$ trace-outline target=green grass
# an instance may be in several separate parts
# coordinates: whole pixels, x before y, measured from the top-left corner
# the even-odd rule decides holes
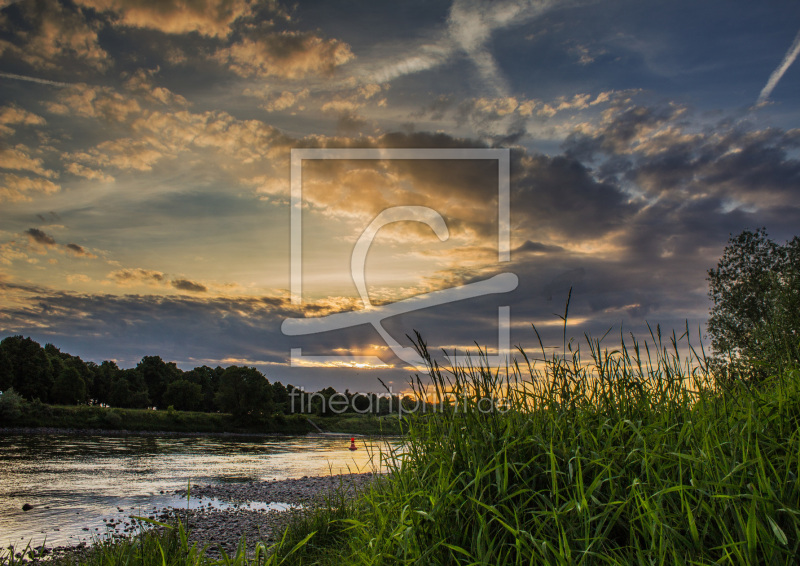
[[[457,399],[459,408],[413,419],[399,460],[388,478],[351,506],[335,505],[289,530],[295,541],[312,534],[305,548],[287,559],[293,564],[593,564],[793,564],[800,553],[800,371],[789,370],[757,388],[717,385],[684,334],[684,358],[675,335],[664,341],[656,330],[647,344],[631,341],[611,351],[588,337],[583,352],[572,342],[566,343],[563,354],[530,358],[520,350],[520,363],[500,373],[480,366],[444,371],[432,362],[421,339],[417,347],[430,365],[432,385],[414,384],[421,394],[440,398],[450,391]],[[480,398],[510,398],[509,411],[480,412]],[[325,536],[312,545],[326,519],[331,523]]]
[[[517,363],[503,371],[487,370],[480,355],[474,367],[445,370],[432,361],[419,335],[417,347],[429,365],[430,381],[414,380],[413,386],[422,397],[453,399],[442,411],[409,417],[406,437],[394,460],[387,462],[391,472],[356,500],[334,495],[323,507],[292,522],[278,544],[250,560],[241,552],[227,561],[242,564],[353,564],[574,565],[639,564],[644,565],[795,564],[800,551],[800,369],[787,369],[756,387],[741,383],[716,383],[701,352],[695,352],[686,335],[662,338],[657,328],[645,343],[630,339],[611,351],[587,336],[583,348],[566,339],[561,354],[529,356],[520,350]],[[132,542],[85,564],[200,564],[185,544],[160,539],[142,558]],[[502,410],[486,410],[485,398],[507,398]]]
[[[27,428],[53,428],[83,430],[117,430],[153,432],[220,433],[225,432],[263,434],[303,434],[316,431],[308,421],[309,417],[322,429],[327,432],[368,435],[401,435],[401,424],[396,415],[378,416],[371,414],[348,414],[321,416],[302,414],[285,415],[279,414],[254,422],[236,421],[231,414],[164,410],[127,409],[80,405],[50,405],[34,401],[24,403],[20,415],[12,420],[0,420],[0,425]]]

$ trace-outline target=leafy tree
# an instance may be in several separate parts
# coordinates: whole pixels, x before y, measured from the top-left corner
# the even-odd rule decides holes
[[[85,382],[76,368],[72,367],[65,367],[56,379],[50,396],[51,402],[55,403],[73,405],[85,402],[87,394]]]
[[[0,346],[0,391],[4,391],[12,387],[14,374],[12,365],[10,360],[4,349]]]
[[[235,365],[226,368],[220,379],[220,384],[216,399],[218,405],[221,410],[232,413],[236,417],[240,418],[248,416],[252,418],[258,418],[270,413],[272,409],[271,391],[268,389],[269,383],[266,377],[254,367],[240,367]]]
[[[158,356],[144,356],[136,367],[143,377],[146,384],[150,400],[157,408],[165,407],[162,397],[168,386],[171,382],[181,378],[182,373],[173,361],[169,363],[165,362]]]
[[[94,375],[90,392],[90,396],[95,402],[105,404],[110,404],[110,394],[112,385],[119,371],[117,364],[112,361],[103,361],[100,365],[93,368]]]
[[[127,380],[123,378],[117,378],[111,385],[109,395],[108,403],[113,407],[128,408],[130,405],[130,399],[132,394],[130,386]]]
[[[43,348],[33,340],[19,335],[5,338],[0,344],[0,348],[5,351],[13,369],[12,387],[24,398],[30,400],[37,398],[47,403],[54,380],[51,363]]]
[[[198,384],[184,379],[171,382],[168,386],[163,396],[163,403],[176,409],[182,411],[193,411],[197,410],[201,407],[203,400],[202,386]]]
[[[209,412],[215,411],[216,407],[214,399],[218,389],[220,377],[224,371],[220,366],[214,369],[204,365],[193,369],[183,374],[183,378],[193,383],[200,385],[202,390],[202,403],[200,408],[204,411]]]
[[[758,380],[786,363],[797,364],[800,360],[800,272],[800,238],[796,237],[782,246],[769,239],[764,228],[755,231],[745,231],[730,239],[716,268],[708,271],[709,295],[713,302],[707,327],[715,354],[717,366],[731,377],[736,376]]]
[[[275,410],[284,413],[289,413],[289,403],[290,401],[288,389],[279,381],[277,381],[272,384],[272,397]]]
[[[45,345],[44,350],[50,361],[53,373],[57,382],[64,372],[73,368],[80,378],[82,385],[76,381],[76,387],[79,388],[71,393],[62,388],[58,398],[51,398],[50,401],[54,403],[73,404],[86,402],[88,393],[92,386],[94,377],[94,373],[80,357],[63,352],[51,343]],[[51,393],[51,396],[55,390],[55,383]],[[75,397],[75,400],[67,400],[72,398]],[[77,398],[74,394],[78,394]]]
[[[111,387],[110,398],[110,405],[115,407],[128,408],[146,408],[152,405],[148,393],[147,386],[141,373],[136,369],[124,369],[117,372],[117,377]]]

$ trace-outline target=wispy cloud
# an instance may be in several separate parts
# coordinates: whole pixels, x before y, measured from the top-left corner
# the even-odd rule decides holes
[[[780,65],[774,70],[760,94],[757,101],[757,105],[761,105],[765,103],[780,80],[788,69],[794,62],[800,52],[800,32],[798,32],[792,44],[783,59]]]
[[[21,75],[10,73],[0,72],[0,77],[10,79],[26,81],[35,83],[55,86],[62,87],[67,87],[72,86],[68,83],[62,82],[49,80],[36,77]]]
[[[447,22],[447,28],[438,40],[425,43],[401,59],[391,63],[383,62],[380,68],[369,79],[378,82],[387,82],[400,77],[439,67],[460,55],[466,55],[476,68],[482,80],[483,88],[499,96],[506,96],[509,91],[506,79],[488,45],[493,33],[513,25],[520,25],[545,13],[553,3],[548,0],[516,0],[501,2],[484,3],[474,0],[455,0],[451,7]]]

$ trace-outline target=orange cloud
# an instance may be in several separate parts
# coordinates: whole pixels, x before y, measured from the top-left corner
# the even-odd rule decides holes
[[[15,130],[8,125],[44,125],[46,122],[44,118],[26,110],[20,108],[14,105],[11,105],[0,108],[0,135],[4,135],[11,136]]]
[[[283,31],[252,39],[247,38],[228,47],[220,49],[212,57],[239,75],[245,77],[257,76],[261,77],[274,76],[289,78],[299,78],[312,74],[329,74],[334,68],[351,60],[355,57],[347,44],[335,39],[324,39],[309,33]]]
[[[121,94],[108,87],[91,86],[86,84],[77,84],[67,88],[57,102],[49,102],[45,104],[49,111],[56,114],[67,115],[71,114],[89,118],[101,118],[113,122],[123,122],[131,115],[140,113],[142,109],[136,99]]]
[[[38,193],[43,194],[50,194],[58,192],[62,187],[46,179],[38,178],[23,177],[18,175],[8,173],[3,176],[2,184],[0,184],[0,201],[8,201],[13,202],[28,201],[32,200],[32,194]]]
[[[0,54],[7,52],[35,68],[47,70],[56,70],[65,58],[82,61],[94,69],[105,70],[110,64],[108,54],[99,46],[96,28],[85,21],[80,11],[67,8],[55,0],[46,0],[42,2],[19,2],[20,10],[32,31],[17,34],[9,39],[0,40]]]
[[[183,34],[193,32],[210,37],[225,37],[230,31],[231,25],[237,19],[251,14],[250,2],[246,0],[157,0],[78,0],[79,4],[106,12],[110,12],[115,16],[117,24],[130,27],[152,29],[171,34]]]

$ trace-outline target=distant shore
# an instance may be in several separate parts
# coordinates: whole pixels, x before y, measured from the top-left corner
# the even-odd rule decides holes
[[[30,402],[24,404],[20,413],[12,417],[0,418],[0,430],[19,433],[121,435],[250,436],[304,435],[311,433],[338,433],[356,435],[388,435],[393,436],[401,434],[401,422],[395,415],[353,414],[349,413],[325,415],[299,413],[236,417],[226,413],[212,413],[184,411],[112,408],[93,405],[51,405]]]
[[[0,427],[0,434],[52,434],[98,436],[191,436],[204,437],[208,436],[219,437],[266,437],[285,436],[285,434],[279,433],[235,432],[198,432],[176,431],[141,430],[113,429],[75,428],[41,427]],[[315,433],[308,433],[310,437]]]
[[[292,436],[320,437],[339,436],[343,437],[352,436],[359,437],[372,435],[368,433],[330,432],[283,433],[273,432],[196,432],[174,431],[131,430],[121,429],[92,429],[45,427],[0,427],[0,434],[43,434],[50,435],[54,434],[69,435],[102,436],[169,436],[192,437],[269,437]],[[383,436],[396,436],[387,433]]]

